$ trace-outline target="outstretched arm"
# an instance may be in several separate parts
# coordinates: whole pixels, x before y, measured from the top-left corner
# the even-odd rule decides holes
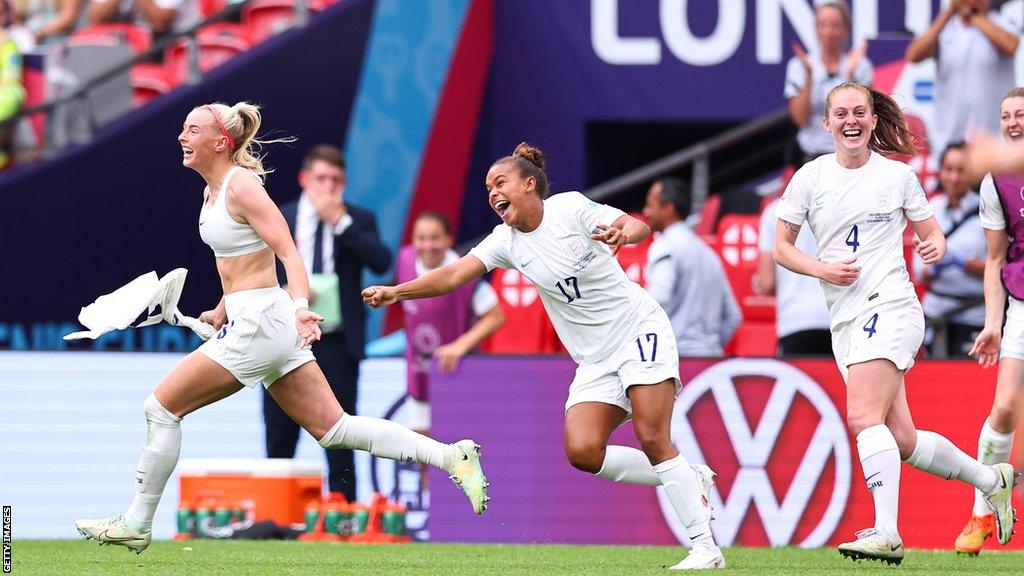
[[[370,286],[362,291],[363,301],[373,307],[377,308],[395,303],[399,301],[426,298],[446,294],[468,282],[483,275],[487,270],[483,263],[475,256],[467,255],[453,263],[436,269],[413,280],[394,286]]]

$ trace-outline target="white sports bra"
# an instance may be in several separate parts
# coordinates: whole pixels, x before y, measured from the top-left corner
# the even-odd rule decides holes
[[[228,213],[226,206],[226,197],[229,183],[231,178],[240,167],[234,166],[226,174],[219,193],[212,206],[207,203],[205,199],[199,215],[199,230],[200,236],[204,243],[211,247],[216,257],[235,257],[253,253],[267,248],[267,244],[258,235],[249,224],[244,224],[237,221]]]

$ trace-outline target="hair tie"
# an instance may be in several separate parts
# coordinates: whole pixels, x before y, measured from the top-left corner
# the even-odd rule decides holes
[[[203,108],[207,109],[213,116],[222,133],[226,138],[228,142],[230,150],[234,151],[235,147],[235,143],[234,139],[228,131],[216,111],[209,105],[204,105]]]

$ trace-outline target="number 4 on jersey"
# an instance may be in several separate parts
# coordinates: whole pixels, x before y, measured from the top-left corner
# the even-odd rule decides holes
[[[878,319],[878,315],[876,312],[868,321],[863,327],[863,331],[868,332],[868,338],[871,338],[876,332],[876,326]]]
[[[845,242],[847,245],[852,247],[852,252],[856,252],[857,248],[859,247],[858,234],[858,226],[854,225],[852,229],[848,235]]]

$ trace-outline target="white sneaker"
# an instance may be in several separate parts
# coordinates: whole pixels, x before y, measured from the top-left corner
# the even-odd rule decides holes
[[[1008,463],[999,463],[992,466],[1000,478],[996,490],[993,494],[985,496],[985,500],[995,517],[996,534],[1000,544],[1007,544],[1011,539],[1014,532],[1013,525],[1017,521],[1016,512],[1012,506],[1012,493],[1019,476],[1014,470],[1012,465]]]
[[[852,542],[843,543],[838,546],[838,551],[842,556],[856,560],[866,559],[883,561],[889,564],[899,565],[902,561],[904,556],[904,547],[900,536],[894,532],[890,533],[872,528],[868,528],[856,532],[857,539]]]
[[[486,509],[490,498],[486,495],[489,484],[480,464],[481,447],[472,440],[465,439],[450,445],[454,451],[453,463],[450,472],[450,479],[460,487],[470,500],[475,514],[482,514]]]
[[[711,501],[711,490],[715,485],[714,478],[717,474],[709,467],[702,464],[690,464],[691,467],[695,474],[701,494],[702,503],[708,508],[709,520],[714,520],[714,510]]]
[[[726,563],[721,550],[718,546],[698,546],[691,549],[685,558],[675,565],[669,567],[669,570],[692,570],[713,569],[726,568]]]
[[[152,538],[150,530],[142,532],[133,530],[128,527],[122,514],[113,517],[94,520],[78,520],[74,523],[76,528],[85,538],[99,541],[100,545],[106,544],[123,546],[140,554],[150,545]]]

